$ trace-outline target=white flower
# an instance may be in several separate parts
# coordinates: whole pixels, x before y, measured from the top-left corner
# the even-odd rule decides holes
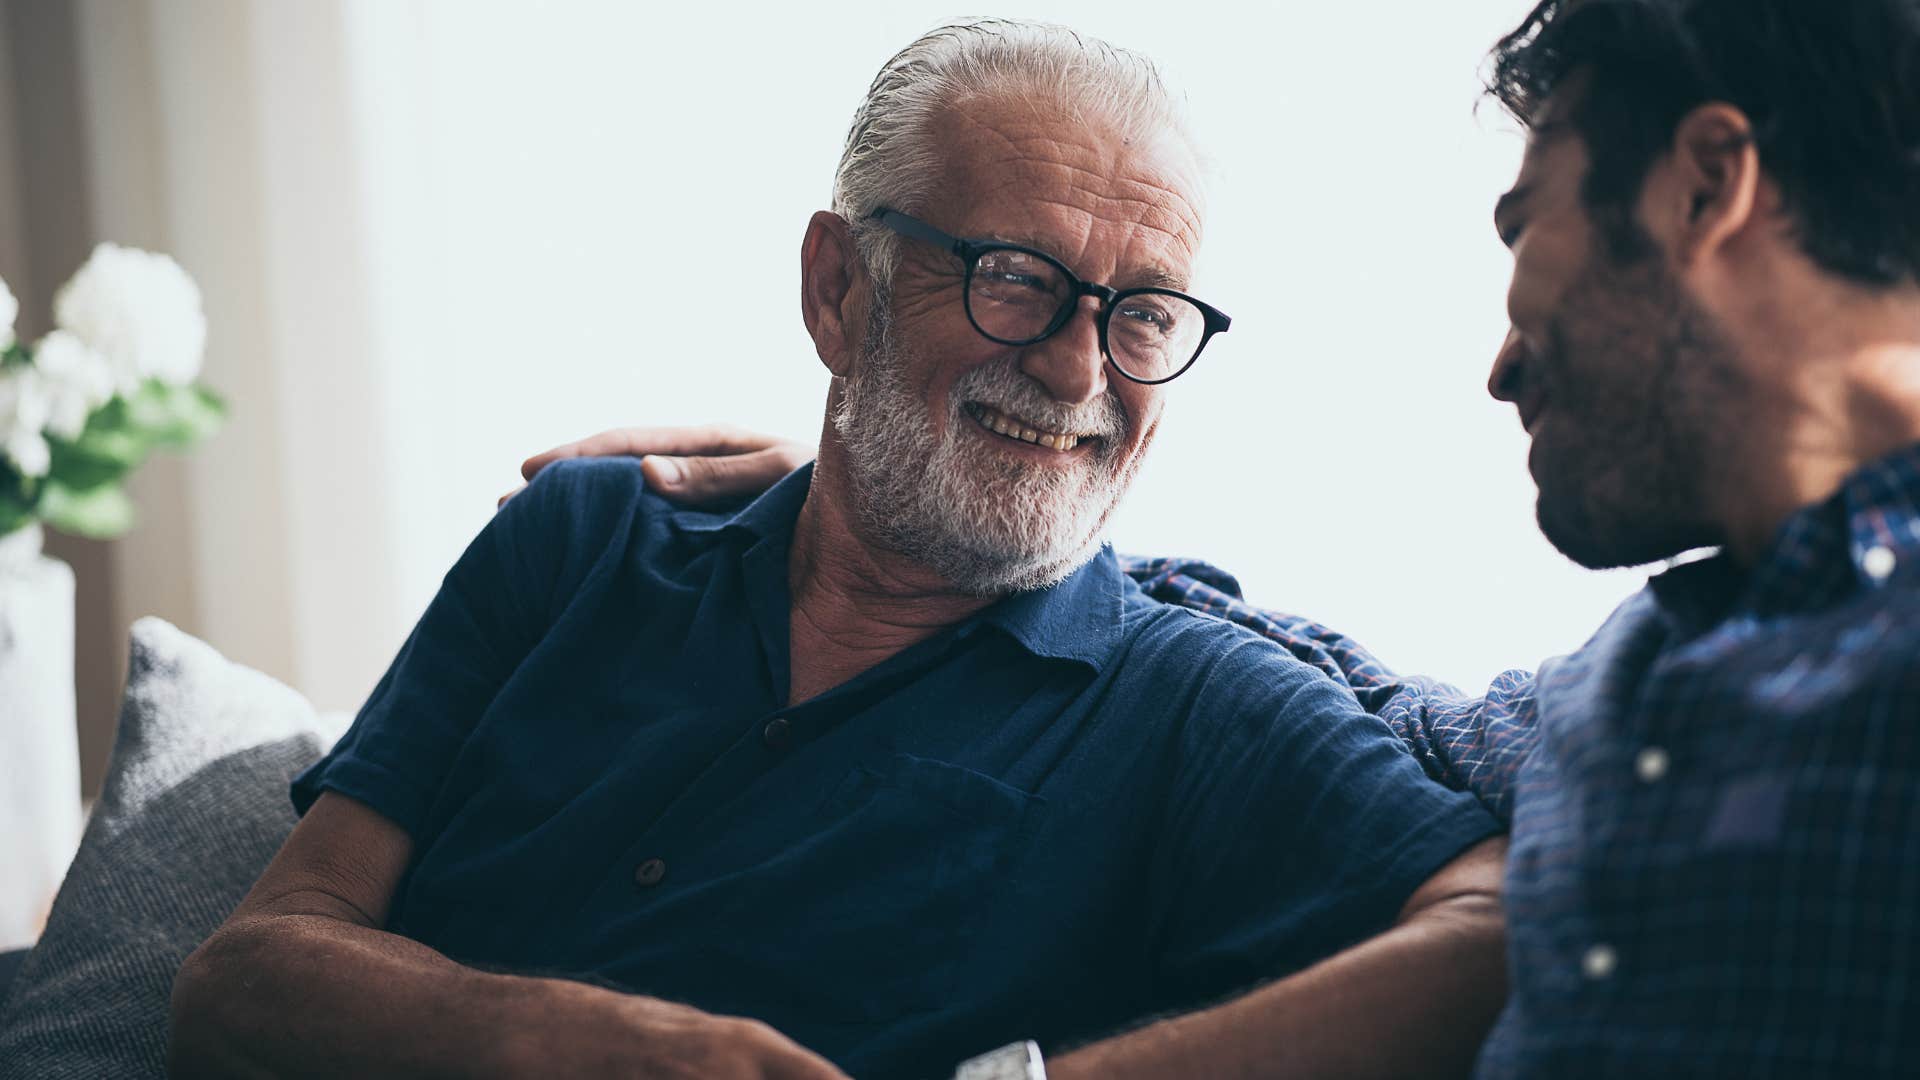
[[[182,386],[197,377],[202,364],[207,328],[198,288],[180,266],[168,256],[102,243],[54,299],[55,322],[107,361],[117,392],[130,393],[149,377]]]
[[[17,366],[0,371],[0,453],[11,459],[19,472],[28,478],[45,475],[50,465],[50,450],[43,433],[51,412],[52,403],[40,372],[31,367]]]
[[[0,280],[0,351],[10,347],[15,341],[14,323],[18,313],[18,302],[3,280]]]
[[[39,371],[49,399],[47,431],[60,438],[70,440],[78,437],[92,413],[111,399],[115,393],[114,376],[106,360],[68,331],[56,330],[43,337],[33,350],[33,364]]]
[[[51,447],[43,436],[22,431],[0,448],[14,463],[21,475],[30,478],[42,477],[48,472],[51,461]]]

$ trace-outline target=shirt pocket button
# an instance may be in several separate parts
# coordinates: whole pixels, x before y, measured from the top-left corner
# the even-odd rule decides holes
[[[768,722],[764,727],[762,733],[763,744],[769,749],[777,752],[785,750],[792,742],[792,724],[784,718],[776,717]]]

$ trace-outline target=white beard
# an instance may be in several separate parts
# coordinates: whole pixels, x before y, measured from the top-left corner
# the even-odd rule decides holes
[[[1076,408],[1056,401],[1011,358],[972,369],[956,380],[945,406],[944,434],[936,440],[930,408],[907,383],[906,372],[922,369],[914,352],[895,335],[885,295],[877,296],[858,374],[845,380],[841,401],[831,418],[845,450],[855,519],[865,539],[932,569],[956,590],[984,597],[1045,588],[1066,578],[1100,551],[1104,526],[1136,473],[1146,447],[1126,462],[1121,459],[1130,421],[1113,392]],[[1100,442],[1064,467],[1046,467],[999,451],[967,429],[980,427],[962,408],[974,401],[1054,430],[1100,434]]]

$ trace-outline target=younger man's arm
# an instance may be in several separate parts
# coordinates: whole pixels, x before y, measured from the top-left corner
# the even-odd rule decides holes
[[[1507,841],[1497,837],[1475,846],[1436,873],[1407,902],[1393,928],[1298,973],[1211,1008],[1168,1019],[1074,1051],[1047,1064],[1051,1080],[1129,1080],[1178,1076],[1339,1078],[1467,1076],[1479,1046],[1506,998],[1504,926],[1498,897]]]

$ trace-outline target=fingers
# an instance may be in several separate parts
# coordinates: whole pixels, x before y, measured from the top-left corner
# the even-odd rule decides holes
[[[497,498],[496,509],[504,507],[505,503],[525,489],[527,485],[523,484]]]
[[[553,462],[574,457],[668,455],[704,456],[749,454],[781,445],[784,441],[776,437],[721,424],[686,427],[640,427],[613,429],[550,450],[525,460],[521,468],[523,479],[530,480],[542,469]]]
[[[556,461],[585,456],[615,456],[631,453],[627,448],[638,429],[612,429],[547,451],[527,459],[521,466],[521,476],[530,482],[540,470]]]
[[[822,1057],[762,1022],[749,1020],[741,1022],[739,1039],[749,1047],[762,1066],[764,1080],[849,1080],[846,1074]]]
[[[681,457],[652,454],[643,459],[641,467],[649,488],[679,503],[696,504],[756,496],[811,458],[811,450],[799,444],[780,442],[758,450],[720,457],[710,456]]]

